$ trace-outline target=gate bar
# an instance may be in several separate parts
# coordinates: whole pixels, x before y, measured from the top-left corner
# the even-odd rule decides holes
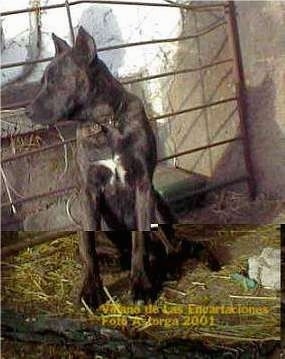
[[[160,162],[174,158],[183,156],[184,155],[189,154],[200,151],[210,148],[223,145],[229,143],[237,141],[242,139],[241,136],[239,136],[226,140],[218,142],[216,142],[203,146],[177,153],[178,154],[170,155],[168,156],[157,160]]]
[[[227,59],[200,66],[200,67],[181,69],[182,70],[171,71],[147,76],[139,77],[128,80],[123,80],[119,81],[124,85],[127,85],[136,83],[146,81],[157,79],[174,75],[178,75],[198,71],[202,71],[209,68],[217,66],[221,64],[229,63],[233,61],[232,57]],[[7,110],[18,109],[22,107],[26,107],[30,102],[30,100],[25,100],[27,101],[15,102],[7,106],[2,106],[0,109],[2,111]]]
[[[42,193],[31,196],[28,196],[18,200],[13,201],[13,205],[16,205],[23,204],[23,203],[47,197],[59,197],[77,188],[76,186],[70,186],[66,187],[55,190]],[[1,206],[1,208],[11,206],[11,203],[9,202],[4,202]]]
[[[161,162],[175,157],[179,157],[188,154],[200,151],[209,148],[214,147],[233,142],[237,141],[241,139],[240,137],[235,137],[230,139],[214,143],[196,148],[182,152],[159,159],[158,158],[158,162]],[[56,190],[43,193],[27,197],[14,201],[13,202],[14,205],[22,204],[22,203],[44,197],[51,196],[56,196],[56,197],[72,190],[76,189],[76,186],[68,186],[70,187],[66,187]],[[6,207],[11,205],[11,203],[9,202],[4,202],[1,206],[1,208]]]
[[[192,191],[191,190],[191,195],[194,195],[205,194],[212,191],[221,189],[227,186],[230,186],[238,183],[245,182],[247,178],[247,176],[241,176],[234,179],[232,179],[228,181],[223,181],[216,184],[211,185],[207,186],[204,188]],[[21,222],[25,219],[17,217],[1,224],[3,226],[22,223]],[[65,230],[69,230],[72,226],[71,224],[69,228],[68,226]],[[60,194],[54,194],[54,197],[60,196]],[[37,212],[33,212],[32,214],[36,213]],[[69,189],[70,191],[73,189]],[[63,191],[64,189],[60,190]]]
[[[193,10],[193,11],[197,10],[210,9],[221,8],[225,7],[223,3],[215,3],[204,5],[198,5],[194,6],[183,4],[178,4],[171,3],[173,4],[165,3],[153,3],[129,1],[95,0],[79,0],[77,1],[73,1],[69,3],[70,6],[75,5],[84,4],[88,4],[88,3],[92,4],[115,5],[140,6],[157,7],[179,8],[189,10]],[[6,16],[18,14],[22,13],[31,12],[35,10],[35,8],[27,8],[23,9],[0,12],[0,16]],[[52,9],[65,7],[64,3],[36,7],[39,11]]]
[[[243,145],[244,158],[248,176],[247,182],[250,196],[253,201],[256,197],[256,181],[251,153],[250,139],[249,138],[248,109],[246,99],[246,90],[241,51],[239,37],[237,22],[235,14],[235,6],[233,1],[227,1],[225,5],[225,16],[227,20],[228,39],[233,53],[233,73],[235,82],[237,101]]]
[[[165,43],[170,43],[179,41],[183,41],[195,38],[201,36],[205,35],[224,25],[226,25],[226,21],[221,22],[217,21],[204,30],[191,35],[182,36],[174,38],[168,38],[153,40],[142,41],[130,43],[114,45],[106,47],[98,48],[96,52],[101,52],[120,49],[123,48],[140,46],[156,44]],[[1,68],[4,69],[30,64],[34,64],[51,61],[55,57],[49,57],[41,59],[36,60],[22,61],[13,63],[9,63],[1,65]]]
[[[25,152],[10,156],[8,156],[0,161],[3,163],[10,162],[17,159],[23,158],[27,156],[50,150],[73,142],[76,142],[76,138],[70,138],[70,139],[62,141],[61,142],[45,146],[42,147],[37,149]],[[154,117],[150,118],[149,121],[154,121],[160,119],[169,117],[186,113],[199,110],[210,107],[237,100],[236,99],[236,97],[231,97],[233,98],[229,98],[222,100],[210,103],[203,105],[201,105],[186,109],[175,112],[169,113]],[[211,145],[207,145],[207,148],[209,148],[213,145],[209,144]],[[93,134],[89,135],[89,136],[93,136],[95,134],[91,135]],[[73,123],[76,121],[72,121]]]
[[[72,42],[73,47],[75,43],[75,36],[73,27],[71,14],[70,9],[70,8],[68,0],[66,0],[65,3],[65,5],[67,13],[68,20],[70,32],[70,33],[71,38]]]
[[[199,105],[194,107],[188,108],[187,108],[184,110],[177,111],[170,113],[168,113],[161,115],[156,116],[149,119],[151,121],[155,121],[161,119],[178,115],[190,112],[199,110],[210,107],[215,106],[226,103],[234,101],[238,100],[237,99],[237,97],[232,97],[228,98],[220,100],[203,105]]]

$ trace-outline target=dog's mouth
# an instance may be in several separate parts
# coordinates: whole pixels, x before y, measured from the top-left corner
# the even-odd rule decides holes
[[[29,106],[25,108],[25,114],[31,121],[33,123],[42,127],[47,128],[57,123],[58,121],[53,118],[54,117],[44,115],[33,109],[33,107]],[[62,116],[59,118],[62,119]]]

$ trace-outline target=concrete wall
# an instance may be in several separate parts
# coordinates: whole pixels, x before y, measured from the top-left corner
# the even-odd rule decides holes
[[[269,194],[273,197],[279,197],[284,198],[285,170],[285,35],[285,2],[277,1],[264,1],[246,2],[242,1],[237,3],[238,18],[240,37],[248,95],[250,128],[253,154],[258,185],[258,190]]]
[[[284,197],[283,189],[285,181],[285,143],[284,139],[285,125],[284,110],[285,106],[284,77],[285,31],[285,3],[276,1],[236,1],[236,7],[242,55],[246,80],[249,115],[250,136],[258,193],[263,192],[273,198]],[[177,116],[169,120],[170,129],[167,135],[172,139],[166,152],[171,153],[178,152],[230,138],[239,134],[238,119],[235,102]],[[171,100],[173,108],[178,110],[230,97],[234,94],[233,80],[231,70],[231,63],[214,67],[210,69],[183,75],[177,75],[172,83]],[[176,164],[190,171],[194,171],[207,176],[216,183],[222,180],[230,180],[245,173],[242,144],[238,143],[221,146],[178,158]],[[177,56],[177,67],[196,67],[231,57],[228,46],[226,27],[224,26],[208,34],[181,43]],[[222,19],[223,11],[212,11],[195,13],[191,12],[184,13],[184,23],[183,34],[195,33]]]

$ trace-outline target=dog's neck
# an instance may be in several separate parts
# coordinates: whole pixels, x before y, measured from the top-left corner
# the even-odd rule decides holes
[[[91,122],[95,122],[104,124],[107,120],[109,123],[111,118],[114,123],[114,126],[118,127],[118,117],[125,105],[125,92],[123,86],[114,77],[103,62],[99,59],[95,57],[88,70],[88,74],[90,85],[89,95],[84,105],[79,108],[72,116],[76,120],[82,123]]]

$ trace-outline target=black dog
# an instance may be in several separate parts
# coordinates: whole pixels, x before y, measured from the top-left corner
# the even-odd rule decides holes
[[[123,87],[111,74],[105,65],[98,57],[94,39],[80,26],[74,47],[70,47],[65,41],[53,35],[56,52],[56,56],[46,69],[41,81],[42,86],[35,99],[26,110],[27,115],[35,122],[43,124],[54,124],[62,118],[78,121],[77,136],[77,163],[79,168],[81,197],[84,210],[83,229],[80,250],[86,269],[86,273],[81,295],[88,305],[95,308],[105,300],[100,277],[95,246],[95,231],[132,231],[131,286],[134,299],[148,300],[152,295],[154,288],[154,281],[149,269],[153,268],[150,258],[155,258],[158,254],[151,253],[150,243],[154,243],[153,235],[150,231],[152,222],[162,224],[163,234],[160,238],[166,253],[174,252],[172,223],[174,219],[167,205],[154,189],[152,182],[157,160],[155,137],[140,99],[127,91]]]

